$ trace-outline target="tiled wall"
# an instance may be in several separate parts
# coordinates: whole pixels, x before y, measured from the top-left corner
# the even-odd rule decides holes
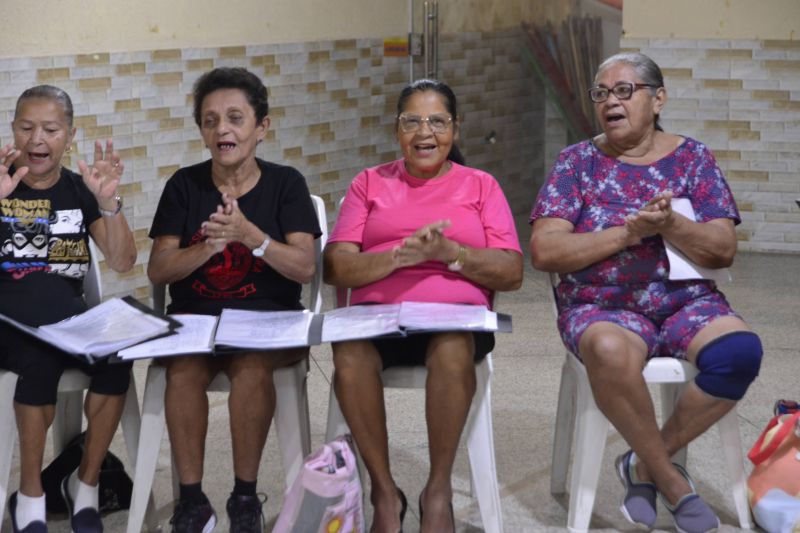
[[[165,180],[179,167],[209,158],[191,116],[191,86],[199,75],[215,66],[244,66],[261,75],[270,92],[272,125],[265,142],[259,146],[259,157],[296,166],[307,177],[310,190],[325,199],[331,219],[334,207],[358,170],[399,157],[393,131],[396,97],[408,80],[408,59],[384,57],[380,38],[267,45],[183,49],[36,58],[0,59],[0,139],[4,144],[12,140],[10,128],[16,98],[26,88],[43,82],[60,86],[70,94],[75,105],[77,154],[91,154],[93,140],[112,136],[127,166],[121,191],[127,203],[124,211],[134,231],[139,254],[134,270],[122,275],[104,272],[105,295],[133,294],[144,300],[150,295],[145,272],[150,246],[147,234]],[[538,87],[528,67],[520,62],[521,35],[516,29],[489,33],[471,33],[443,37],[440,47],[440,78],[451,84],[458,95],[465,121],[461,134],[463,150],[470,164],[493,173],[499,179],[516,212],[526,212],[535,193],[534,179],[540,179],[543,110]],[[496,144],[487,143],[484,137],[495,130]],[[75,149],[67,165],[76,169]]]
[[[662,119],[665,130],[697,138],[712,149],[734,192],[743,220],[737,230],[740,250],[800,253],[800,210],[794,200],[800,197],[800,41],[738,40],[697,40],[623,39],[622,48],[641,51],[654,59],[663,70],[669,98]]]

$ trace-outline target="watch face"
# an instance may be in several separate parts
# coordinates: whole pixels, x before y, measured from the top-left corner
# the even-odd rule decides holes
[[[259,247],[252,250],[252,255],[259,258],[263,256],[264,254],[264,249],[263,249]]]

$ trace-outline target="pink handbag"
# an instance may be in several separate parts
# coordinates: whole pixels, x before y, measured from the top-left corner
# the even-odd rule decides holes
[[[306,458],[300,472],[285,496],[283,506],[272,533],[363,533],[364,527],[362,493],[356,457],[352,449],[349,436],[340,436]]]
[[[773,418],[748,454],[749,458],[755,466],[747,481],[750,504],[756,523],[769,533],[800,533],[800,410],[793,413],[778,415]]]

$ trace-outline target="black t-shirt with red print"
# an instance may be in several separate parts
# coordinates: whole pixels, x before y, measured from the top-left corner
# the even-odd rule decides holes
[[[46,189],[33,189],[21,182],[8,197],[0,200],[0,312],[24,323],[35,326],[57,322],[87,309],[83,296],[83,279],[90,266],[89,237],[88,229],[100,216],[97,201],[78,174],[62,167],[58,182]]]
[[[281,275],[260,258],[253,257],[251,249],[239,242],[233,242],[185,278],[169,285],[171,301],[167,312],[218,315],[223,308],[270,310],[303,309],[300,303],[301,285]],[[254,188],[236,200],[245,217],[276,241],[286,243],[286,233],[300,232],[312,234],[316,238],[321,234],[315,211],[304,177],[294,168],[257,159],[262,174]],[[201,226],[222,202],[222,195],[213,183],[211,175],[211,160],[180,169],[169,179],[161,196],[150,232],[150,238],[170,235],[180,237],[180,247],[184,248],[202,241]]]

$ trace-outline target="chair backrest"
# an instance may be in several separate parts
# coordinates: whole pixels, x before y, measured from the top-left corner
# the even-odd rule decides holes
[[[99,252],[96,245],[93,240],[89,237],[89,251],[91,260],[88,272],[84,278],[83,286],[85,301],[89,307],[96,306],[102,302],[102,283],[99,265]]]
[[[315,195],[311,195],[312,202],[314,206],[321,232],[321,236],[314,242],[316,267],[314,276],[310,284],[309,299],[307,309],[315,313],[321,312],[323,302],[322,291],[322,252],[327,242],[328,235],[327,218],[326,210],[324,202],[321,197]],[[153,309],[159,312],[163,313],[166,307],[166,284],[152,284]]]

